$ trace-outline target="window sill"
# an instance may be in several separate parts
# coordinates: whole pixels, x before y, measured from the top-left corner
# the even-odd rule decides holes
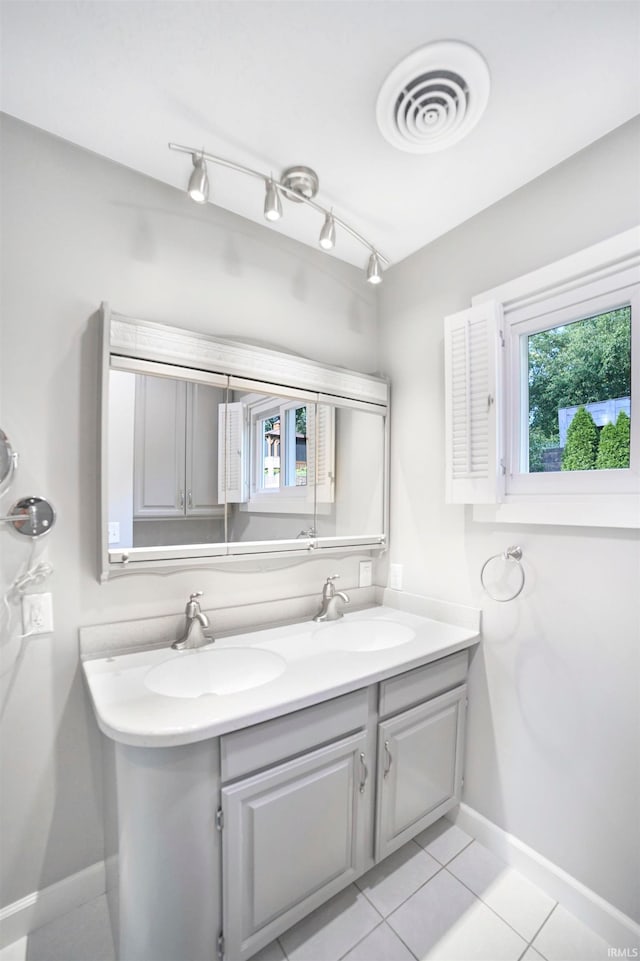
[[[314,495],[307,496],[306,492],[302,495],[289,495],[275,491],[268,494],[254,495],[246,503],[238,505],[240,510],[244,512],[310,515],[315,513]]]
[[[473,519],[478,522],[614,528],[640,529],[640,494],[636,493],[577,495],[506,495],[504,501],[498,504],[473,505]]]

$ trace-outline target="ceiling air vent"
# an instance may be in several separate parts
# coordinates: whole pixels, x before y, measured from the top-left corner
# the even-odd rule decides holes
[[[443,150],[462,139],[476,124],[485,110],[488,100],[490,84],[489,72],[485,61],[476,50],[463,43],[455,41],[443,41],[427,45],[409,55],[394,68],[381,88],[377,102],[377,123],[384,137],[396,148],[413,153],[427,153]]]

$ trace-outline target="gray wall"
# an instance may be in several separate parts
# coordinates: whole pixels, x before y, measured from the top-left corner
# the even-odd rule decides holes
[[[90,318],[103,298],[121,312],[226,336],[257,338],[326,362],[372,371],[377,366],[376,304],[360,272],[213,207],[195,208],[179,193],[7,118],[2,125],[2,216],[3,252],[0,422],[23,456],[18,480],[0,505],[7,508],[14,494],[45,493],[59,509],[59,522],[44,550],[56,571],[43,588],[54,593],[55,634],[27,642],[18,661],[17,623],[2,640],[0,694],[2,864],[5,887],[0,903],[7,904],[103,857],[99,738],[78,670],[77,628],[88,624],[178,611],[190,589],[203,589],[211,607],[315,591],[331,568],[341,571],[346,587],[356,583],[356,559],[250,574],[231,571],[124,578],[100,587],[96,580],[97,340]],[[473,294],[623,230],[640,220],[638,174],[640,123],[627,125],[389,271],[379,294],[383,328],[379,354],[393,382],[392,560],[402,562],[407,590],[484,607],[484,645],[472,669],[465,801],[626,911],[637,916],[637,873],[630,853],[638,845],[638,685],[640,553],[637,534],[621,531],[480,525],[464,507],[444,505],[443,453],[442,316],[467,306]],[[510,605],[492,604],[479,590],[478,573],[483,559],[517,541],[524,547],[528,586],[522,598]],[[27,546],[1,530],[0,588],[3,592],[27,557]],[[416,423],[427,453],[415,455]]]
[[[443,316],[469,306],[471,296],[640,223],[640,120],[627,124],[390,270],[381,291],[381,352],[393,383],[391,561],[403,563],[405,590],[483,607],[483,646],[472,667],[464,801],[551,860],[626,913],[640,920],[639,875],[635,853],[640,849],[640,788],[638,738],[640,726],[640,551],[638,531],[476,524],[468,507],[444,504]],[[492,602],[480,591],[479,572],[484,560],[514,543],[523,546],[527,583],[523,596],[509,605]],[[416,424],[426,456],[415,457]]]
[[[58,524],[43,547],[55,572],[41,589],[53,592],[55,633],[20,645],[15,614],[9,632],[3,631],[0,666],[2,875],[3,906],[103,858],[99,737],[78,668],[78,626],[180,611],[190,591],[201,588],[207,607],[227,606],[274,597],[316,593],[329,573],[340,571],[345,587],[357,584],[357,558],[308,562],[294,568],[247,573],[230,570],[125,578],[100,586],[97,580],[97,397],[98,341],[93,315],[104,298],[119,312],[225,337],[259,340],[329,363],[371,372],[377,367],[376,297],[359,270],[214,207],[197,208],[184,194],[8,118],[2,119],[2,353],[0,422],[21,454],[21,468],[11,491],[0,500],[3,511],[18,493],[48,496],[59,511]],[[28,546],[8,530],[1,530],[0,590],[3,594],[27,558]]]

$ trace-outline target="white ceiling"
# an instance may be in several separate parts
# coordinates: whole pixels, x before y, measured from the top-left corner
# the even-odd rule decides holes
[[[277,176],[290,164],[312,165],[320,176],[319,202],[331,207],[395,263],[640,112],[640,4],[626,0],[441,0],[167,0],[22,2],[1,4],[1,107],[5,112],[169,184],[184,188],[191,168],[190,157],[167,150],[168,141],[195,146]],[[492,77],[488,111],[465,139],[441,153],[417,155],[400,152],[384,140],[376,125],[375,108],[379,87],[396,63],[419,46],[440,39],[466,41],[485,57]],[[218,168],[211,171],[214,202],[263,224],[261,183]],[[315,246],[321,222],[319,215],[300,205],[286,204],[284,217],[273,229]],[[368,259],[365,250],[342,233],[333,254],[361,266]]]

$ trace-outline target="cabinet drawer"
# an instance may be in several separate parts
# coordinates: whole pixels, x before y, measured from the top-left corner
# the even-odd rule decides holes
[[[368,718],[368,689],[364,689],[222,736],[220,740],[221,752],[221,778],[224,783],[296,755],[315,747],[366,727]]]
[[[379,698],[379,714],[381,718],[391,715],[446,691],[464,682],[467,674],[468,662],[468,651],[464,650],[434,662],[399,675],[381,683]]]

